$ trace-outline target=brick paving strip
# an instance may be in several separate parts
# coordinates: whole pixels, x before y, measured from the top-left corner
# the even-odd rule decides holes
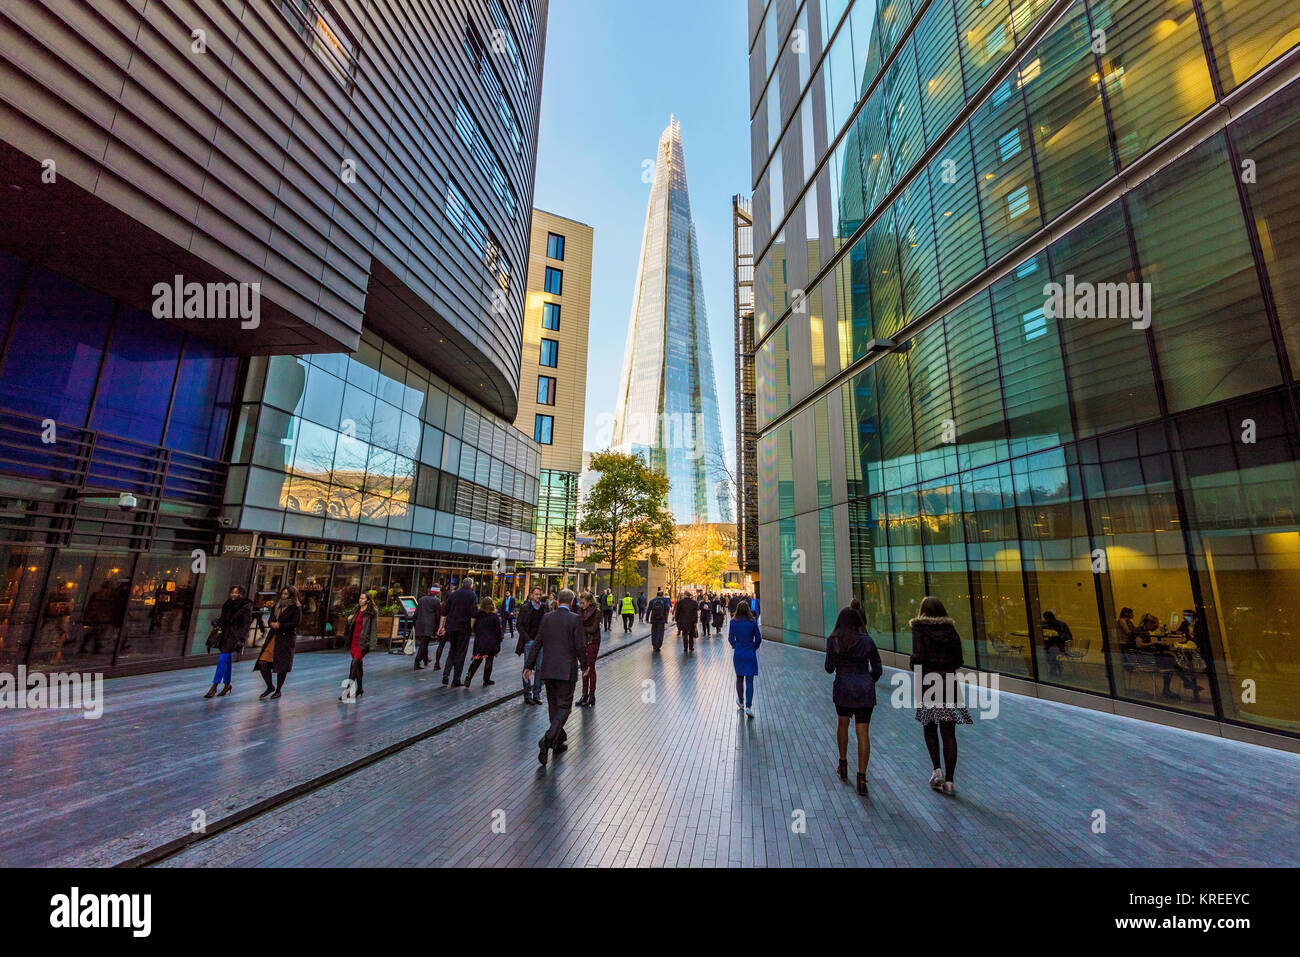
[[[258,701],[262,680],[253,673],[251,652],[235,665],[233,695],[223,699],[202,699],[212,668],[188,669],[105,681],[103,718],[90,721],[70,711],[0,711],[0,816],[7,824],[0,836],[0,866],[139,866],[159,860],[337,780],[511,701],[521,702],[521,658],[513,654],[514,641],[508,636],[496,664],[493,687],[483,688],[481,668],[472,689],[441,688],[439,671],[414,672],[411,657],[376,652],[367,657],[366,696],[352,705],[336,701],[348,667],[345,653],[317,652],[299,655],[279,701]],[[602,659],[649,638],[649,627],[639,623],[626,639],[619,620],[602,642]],[[205,814],[203,832],[194,833],[194,811]]]
[[[961,729],[957,797],[940,796],[926,787],[930,767],[919,728],[910,711],[891,707],[888,670],[872,725],[871,797],[864,799],[834,777],[834,713],[820,653],[770,642],[761,647],[756,720],[735,710],[733,669],[725,639],[701,639],[697,655],[685,658],[675,642],[657,657],[645,646],[601,663],[596,709],[576,711],[569,721],[570,751],[538,767],[536,742],[545,725],[544,708],[503,708],[466,721],[167,859],[162,866],[439,866],[706,867],[937,866],[1294,866],[1300,862],[1297,792],[1300,756],[1007,693],[999,695],[1000,715]],[[1097,810],[1106,813],[1106,832],[1094,832]]]

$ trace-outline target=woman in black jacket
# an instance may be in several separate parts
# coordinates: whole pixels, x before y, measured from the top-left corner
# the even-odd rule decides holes
[[[358,608],[347,618],[344,634],[347,644],[351,661],[348,680],[344,686],[344,691],[339,700],[346,702],[360,698],[364,694],[363,685],[363,658],[374,648],[377,637],[377,611],[373,600],[368,593],[362,592],[358,598]]]
[[[870,756],[869,724],[876,701],[875,683],[881,676],[883,668],[878,650],[870,636],[864,631],[860,614],[852,608],[845,608],[840,612],[834,629],[828,639],[825,666],[826,673],[835,673],[832,695],[838,717],[837,736],[839,759],[837,774],[842,781],[847,781],[847,761],[848,727],[850,719],[854,719],[858,750],[857,792],[862,795],[868,794],[866,772]]]
[[[910,662],[913,669],[920,668],[922,681],[917,693],[916,721],[922,722],[926,744],[934,769],[929,782],[930,787],[947,795],[955,794],[953,779],[957,758],[956,725],[973,723],[955,679],[955,673],[964,663],[961,642],[952,619],[947,616],[945,605],[937,598],[932,596],[923,600],[919,616],[910,621],[913,645]],[[940,742],[942,738],[943,762],[947,774],[940,768]]]
[[[261,672],[266,688],[259,699],[276,699],[280,697],[285,678],[292,668],[296,639],[296,629],[301,619],[301,610],[296,588],[287,585],[280,590],[278,599],[271,609],[267,640],[255,665],[255,670]],[[272,684],[271,675],[274,670],[276,681]]]
[[[474,641],[473,656],[462,686],[468,688],[481,663],[484,667],[483,686],[493,685],[492,674],[494,658],[499,654],[504,637],[503,623],[497,611],[495,601],[489,596],[484,596],[480,601],[478,609],[480,614],[474,619]]]
[[[233,655],[246,641],[252,622],[252,604],[246,597],[244,589],[234,585],[214,625],[216,633],[212,636],[216,645],[208,645],[219,652],[219,659],[211,687],[204,697],[209,698],[228,695],[232,689]],[[218,684],[223,686],[218,693]]]

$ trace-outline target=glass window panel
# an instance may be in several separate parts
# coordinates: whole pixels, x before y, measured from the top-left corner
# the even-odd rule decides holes
[[[933,196],[935,243],[941,289],[946,295],[971,278],[986,266],[973,161],[968,128],[963,126],[928,165],[928,175]]]
[[[991,290],[1008,428],[1013,454],[1053,447],[1071,439],[1072,431],[1058,331],[1059,320],[1045,315],[1043,290],[1050,280],[1045,254],[1039,254],[993,286]]]
[[[91,420],[90,428],[152,444],[160,444],[179,360],[184,333],[156,321],[151,316],[124,307],[120,309],[111,334],[103,365]]]
[[[213,458],[221,457],[239,366],[238,358],[224,355],[191,334],[186,340],[168,424],[165,445],[170,449]]]
[[[1300,84],[1293,83],[1265,106],[1247,113],[1231,130],[1243,167],[1247,158],[1254,164],[1254,177],[1242,177],[1254,220],[1254,224],[1293,376],[1300,376],[1300,191],[1294,187],[1300,180]]]
[[[1032,674],[1030,633],[1025,598],[1020,538],[1014,505],[1014,490],[1010,462],[1003,463],[970,471],[962,476],[961,489],[965,530],[967,569],[974,612],[972,634],[978,666],[1004,674],[1027,676]]]
[[[895,177],[901,178],[916,162],[924,146],[924,136],[918,87],[918,76],[914,45],[909,41],[898,54],[885,76],[883,84],[884,98],[888,119],[887,130]]]
[[[892,599],[892,634],[894,647],[899,653],[910,654],[912,647],[910,620],[918,614],[921,602],[925,596],[925,585],[920,528],[919,501],[917,492],[910,491],[886,497],[887,551],[887,566],[890,572]]]
[[[1092,307],[1083,315],[1076,307],[1074,315],[1059,322],[1066,350],[1077,429],[1081,436],[1109,430],[1159,417],[1160,412],[1146,334],[1126,318],[1104,318]],[[1103,290],[1135,282],[1123,210],[1116,202],[1050,246],[1053,280],[1065,289],[1076,289],[1075,299],[1109,298]]]
[[[85,425],[108,333],[113,306],[112,301],[39,266],[35,268],[28,282],[15,320],[0,376],[0,403],[4,408],[77,426]]]
[[[1300,5],[1269,0],[1202,0],[1202,7],[1224,90],[1230,91],[1300,42]]]
[[[962,66],[967,93],[971,96],[994,71],[1014,44],[1009,22],[1010,10],[1007,0],[955,0]]]
[[[871,301],[871,312],[873,319],[873,335],[878,338],[890,338],[903,324],[899,275],[898,245],[894,225],[894,211],[891,206],[869,229],[866,238]]]
[[[1280,381],[1281,374],[1242,217],[1242,213],[1223,136],[1216,136],[1153,177],[1127,195],[1143,282],[1151,284],[1147,316],[1135,321],[1150,322],[1170,412],[1175,412],[1265,388]]]
[[[1095,69],[1089,27],[1082,2],[1077,2],[1048,34],[1019,64],[1020,80],[1030,117],[1045,213],[1048,220],[1064,210],[1113,175],[1114,166],[1101,98],[1100,85],[1088,82]]]
[[[939,299],[939,281],[929,182],[926,177],[919,177],[912,182],[895,203],[899,234],[899,249],[903,272],[902,293],[905,310],[905,321],[910,322],[924,314]]]
[[[1032,158],[1029,150],[1018,150],[1004,157],[1000,145],[1013,135],[1021,142],[1028,142],[1030,135],[1018,86],[1018,74],[1014,73],[999,86],[1007,95],[992,97],[976,110],[970,122],[973,149],[989,260],[996,260],[1038,229],[1042,222],[1035,186]]]
[[[952,0],[933,0],[917,28],[915,44],[918,70],[921,86],[921,101],[927,145],[934,142],[960,110],[965,101]]]
[[[1009,454],[993,324],[988,293],[984,292],[963,304],[947,316],[944,321],[948,350],[948,364],[959,468],[964,469],[981,466],[1007,458]]]
[[[1040,680],[1100,692],[1109,692],[1095,578],[1092,569],[1092,551],[1078,470],[1067,463],[1065,449],[1056,449],[1012,461],[1020,526],[1020,545],[1029,599],[1028,611]],[[1063,649],[1067,629],[1050,627],[1047,611],[1059,622],[1064,622],[1073,638]]]
[[[957,472],[956,440],[957,431],[952,409],[946,342],[943,324],[935,324],[913,339],[911,347],[906,354],[910,373],[912,411],[921,481]]]
[[[1120,630],[1119,620],[1125,608],[1132,608],[1131,624],[1158,641],[1182,621],[1184,610],[1194,606],[1180,519],[1172,481],[1172,467],[1167,455],[1139,456],[1136,442],[1100,441],[1097,464],[1085,468],[1094,534],[1094,547],[1105,550],[1106,571],[1096,577],[1103,591],[1105,616],[1111,638],[1112,667],[1119,696],[1140,700],[1179,700],[1189,689],[1170,654],[1154,654]],[[1201,692],[1188,693],[1178,706],[1209,714],[1213,707],[1208,686],[1202,685]]]
[[[1213,102],[1214,96],[1192,0],[1093,0],[1089,6],[1093,31],[1104,31],[1105,52],[1100,54],[1101,70],[1093,73],[1094,81],[1103,87],[1108,102],[1121,165],[1128,165]]]

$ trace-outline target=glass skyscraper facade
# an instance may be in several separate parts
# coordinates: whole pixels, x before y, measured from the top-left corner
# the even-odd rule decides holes
[[[911,651],[908,622],[927,593],[942,598],[966,641],[967,664],[1004,675],[1007,688],[1294,748],[1300,731],[1300,432],[1296,378],[1300,333],[1300,6],[1254,0],[757,0],[751,3],[751,57],[761,564],[764,626],[787,641],[821,648],[839,609],[857,596],[878,644],[896,664]],[[1069,624],[1068,645],[1042,622],[1046,611]],[[1165,650],[1146,655],[1131,636],[1135,627]]]
[[[670,479],[669,508],[678,524],[732,522],[731,493],[726,473],[712,355],[695,226],[692,218],[680,126],[674,118],[660,137],[615,415],[613,446],[640,454]]]

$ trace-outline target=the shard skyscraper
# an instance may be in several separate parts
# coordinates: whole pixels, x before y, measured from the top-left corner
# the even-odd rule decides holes
[[[661,136],[650,197],[615,416],[614,447],[646,456],[652,465],[670,477],[669,507],[678,524],[733,522],[731,494],[724,457],[713,363],[696,233],[691,212],[680,126],[673,118]]]

